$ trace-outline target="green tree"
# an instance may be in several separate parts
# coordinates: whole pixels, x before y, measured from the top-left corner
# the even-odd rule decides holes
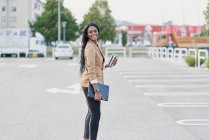
[[[87,14],[84,15],[84,19],[80,26],[82,30],[83,30],[86,25],[91,22],[97,23],[100,28],[101,32],[100,33],[100,40],[105,41],[109,40],[113,41],[115,37],[116,34],[115,29],[115,21],[113,17],[111,15],[111,10],[109,9],[108,2],[107,0],[96,0],[90,8]]]
[[[47,42],[56,41],[58,38],[58,4],[57,0],[46,0],[45,6],[42,15],[37,17],[36,21],[34,23],[30,22],[29,21],[29,25],[33,34],[36,32],[40,32],[45,38]],[[61,22],[64,21],[68,22],[67,23],[66,28],[66,40],[74,40],[78,37],[77,33],[79,30],[79,28],[74,17],[72,15],[70,11],[71,10],[69,10],[63,6],[63,1],[61,1]],[[61,37],[62,38],[63,38],[62,34]],[[62,28],[61,28],[62,30],[64,29]]]
[[[122,32],[122,44],[124,47],[127,43],[127,32],[123,31]]]
[[[203,13],[205,17],[206,22],[204,31],[201,33],[201,36],[209,36],[209,4],[208,2],[207,7],[205,11],[203,11]]]

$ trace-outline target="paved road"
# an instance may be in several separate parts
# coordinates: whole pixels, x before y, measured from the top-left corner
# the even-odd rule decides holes
[[[150,59],[140,58],[128,59],[120,58],[117,67],[105,70],[105,82],[111,86],[110,102],[102,102],[102,113],[98,138],[100,140],[208,140],[209,136],[208,132],[209,126],[209,114],[208,110],[209,104],[209,70],[190,68],[185,65]],[[75,60],[60,60],[56,61],[52,59],[0,59],[0,140],[81,140],[83,133],[83,123],[87,109],[84,97],[79,90],[79,76],[78,72],[79,68]]]

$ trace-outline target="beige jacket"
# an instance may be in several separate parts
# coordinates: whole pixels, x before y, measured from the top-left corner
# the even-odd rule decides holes
[[[85,69],[80,79],[80,83],[82,87],[87,87],[89,86],[89,82],[93,80],[97,80],[99,84],[100,83],[103,84],[104,82],[103,76],[104,62],[104,55],[103,55],[100,47],[96,45],[90,40],[89,40],[87,44],[84,52],[85,62]]]

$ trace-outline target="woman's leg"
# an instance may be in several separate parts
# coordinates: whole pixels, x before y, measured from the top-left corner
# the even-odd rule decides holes
[[[95,101],[91,103],[90,104],[91,115],[90,124],[90,140],[95,140],[97,139],[97,135],[99,127],[100,115],[101,117],[100,108],[100,103],[99,101]]]
[[[95,140],[97,139],[97,135],[99,127],[99,122],[101,114],[100,111],[100,103],[101,103],[100,101],[96,101],[92,98],[87,97],[88,88],[83,88],[87,101],[87,104],[89,109],[88,113],[86,117],[85,128],[85,132],[86,136],[91,136],[90,137],[90,140]],[[87,131],[88,127],[90,129],[89,132]],[[85,136],[84,134],[84,138],[87,138],[89,137],[85,137]],[[87,134],[90,133],[89,135]]]
[[[89,139],[89,127],[91,116],[91,114],[89,110],[86,116],[85,123],[84,133],[84,137],[85,139]]]

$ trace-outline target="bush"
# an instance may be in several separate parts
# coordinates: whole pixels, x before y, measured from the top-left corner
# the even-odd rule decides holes
[[[50,47],[47,47],[47,56],[50,57],[52,56],[52,49],[54,48]]]
[[[187,55],[189,56],[185,57],[185,60],[188,65],[192,67],[195,67],[195,58],[191,56]]]
[[[201,59],[200,61],[200,65],[204,64],[206,60],[205,59]]]
[[[185,59],[186,62],[189,66],[194,67],[195,67],[195,58],[192,56],[187,56]],[[200,59],[200,65],[204,64],[206,60],[204,59]],[[207,62],[206,66],[209,68],[209,62]]]
[[[209,68],[209,60],[208,58],[206,65],[207,68]]]

